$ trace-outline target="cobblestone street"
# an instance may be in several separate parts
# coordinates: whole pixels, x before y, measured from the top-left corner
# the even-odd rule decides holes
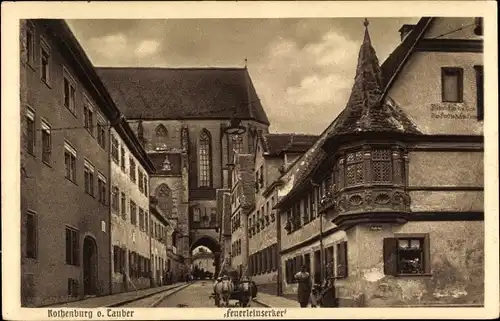
[[[212,291],[212,281],[199,281],[194,283],[188,287],[169,296],[164,299],[157,307],[168,307],[191,308],[203,307],[206,308],[211,307],[215,307],[214,299],[209,297]],[[256,303],[257,302],[252,302],[250,307],[265,307]],[[232,300],[230,302],[230,306],[235,307],[236,305],[236,301]]]

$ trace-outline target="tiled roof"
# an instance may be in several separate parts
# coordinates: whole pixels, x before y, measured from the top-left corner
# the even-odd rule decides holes
[[[238,117],[257,121],[269,125],[269,121],[256,92],[246,68],[119,68],[104,67],[96,69],[117,105],[128,119],[201,119],[230,119],[236,111]]]
[[[333,131],[328,134],[329,138],[338,135],[346,135],[361,132],[392,132],[414,134],[421,133],[412,122],[396,104],[392,99],[382,99],[384,94],[385,86],[382,73],[377,56],[371,42],[368,30],[368,23],[365,22],[366,29],[363,42],[359,53],[355,79],[348,102]]]
[[[298,153],[303,153],[307,151],[315,143],[319,136],[317,135],[300,134],[292,133],[277,133],[275,134],[266,134],[262,135],[262,143],[264,151],[267,155],[273,156],[277,156],[283,152]]]
[[[320,136],[314,145],[297,161],[298,167],[290,169],[296,172],[293,187],[287,196],[291,196],[298,186],[302,185],[316,167],[326,159],[326,154],[321,147],[327,139],[336,135],[351,134],[363,131],[391,131],[416,134],[421,132],[390,97],[385,96],[399,72],[411,53],[414,46],[432,22],[432,18],[425,17],[420,19],[413,29],[402,42],[389,56],[379,68],[377,55],[372,47],[368,30],[366,29],[363,43],[360,49],[355,80],[350,97],[345,108]],[[280,203],[289,198],[284,197]]]

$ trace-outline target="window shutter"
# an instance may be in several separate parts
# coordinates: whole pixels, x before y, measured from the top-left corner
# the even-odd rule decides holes
[[[340,277],[344,277],[344,278],[348,276],[348,260],[347,253],[348,255],[347,248],[347,241],[345,241],[338,244],[338,271],[337,275]]]
[[[396,238],[384,238],[383,241],[384,268],[384,274],[389,275],[397,275],[397,249],[398,243]]]
[[[423,243],[423,249],[422,247],[424,257],[423,260],[423,265],[424,273],[429,274],[431,273],[431,264],[430,259],[431,261],[430,254],[430,239],[428,234],[425,235]]]
[[[291,283],[292,281],[292,262],[289,258],[287,261],[286,259],[286,275],[287,283]]]

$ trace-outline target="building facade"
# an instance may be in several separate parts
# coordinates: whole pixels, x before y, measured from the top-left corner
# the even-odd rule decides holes
[[[281,235],[281,283],[284,294],[297,292],[292,276],[302,263],[311,268],[317,282],[326,277],[336,277],[337,294],[342,306],[407,306],[453,304],[482,304],[484,299],[483,115],[482,40],[474,18],[423,18],[415,25],[402,28],[402,42],[380,67],[367,30],[360,51],[355,80],[347,106],[321,136],[315,145],[299,159],[299,164],[283,176],[282,197],[277,207],[280,211],[280,220],[285,223]],[[304,220],[305,213],[321,214],[311,223]]]
[[[122,118],[121,122],[111,129],[110,143],[111,151],[111,212],[112,272],[113,293],[122,292],[149,287],[151,284],[149,271],[155,271],[156,262],[151,251],[150,237],[155,236],[151,221],[149,207],[149,178],[155,169],[126,120]]]
[[[180,255],[188,261],[192,250],[200,245],[207,246],[214,254],[218,263],[220,259],[219,224],[216,195],[218,189],[229,188],[230,180],[230,162],[234,150],[241,152],[250,152],[258,132],[267,132],[269,123],[246,68],[98,68],[99,73],[111,94],[127,118],[156,167],[157,172],[151,180],[151,193],[156,196],[160,193],[171,195],[167,210],[177,222],[177,227],[180,231],[178,249]],[[241,125],[246,127],[246,132],[240,135],[231,135],[224,132],[234,118],[241,119]]]
[[[243,154],[235,153],[232,172],[231,192],[226,195],[230,203],[228,207],[228,213],[227,217],[229,218],[230,230],[226,235],[230,240],[231,248],[229,252],[230,261],[230,265],[242,275],[249,276],[251,273],[249,263],[249,252],[248,215],[255,206],[255,199],[254,188],[255,184],[254,169],[254,155],[250,154]]]
[[[258,286],[260,291],[274,295],[278,295],[278,274],[277,270],[279,257],[277,220],[276,211],[272,209],[278,202],[277,188],[280,184],[279,177],[301,154],[309,149],[316,140],[318,136],[311,135],[289,134],[262,134],[256,142],[253,171],[255,176],[253,191],[255,195],[255,205],[252,211],[247,215],[249,251],[248,263],[251,276]]]
[[[110,124],[116,122],[119,117],[119,111],[107,93],[89,61],[66,24],[60,20],[23,20],[21,24],[21,84],[22,137],[21,164],[22,262],[21,266],[22,306],[40,306],[80,299],[92,295],[102,295],[111,293],[110,230],[110,212],[109,201],[110,179],[110,152],[109,148]],[[88,110],[93,110],[91,118]]]

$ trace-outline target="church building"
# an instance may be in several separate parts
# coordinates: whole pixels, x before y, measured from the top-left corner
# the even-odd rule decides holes
[[[156,174],[150,178],[150,195],[158,197],[158,206],[176,221],[179,231],[177,245],[178,254],[182,255],[189,265],[189,258],[192,250],[200,245],[208,247],[214,254],[216,263],[219,259],[221,250],[219,240],[220,217],[218,217],[216,195],[218,189],[228,188],[230,184],[230,163],[233,158],[233,151],[244,153],[251,153],[258,134],[268,132],[269,122],[246,68],[97,68],[99,74],[117,105],[125,115],[155,166]],[[245,133],[229,134],[225,130],[236,118],[245,129]]]

